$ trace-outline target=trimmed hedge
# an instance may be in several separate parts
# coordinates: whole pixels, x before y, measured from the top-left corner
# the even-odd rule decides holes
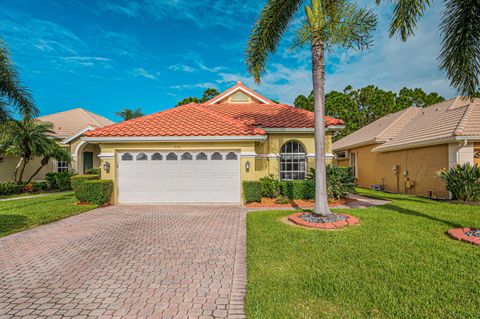
[[[262,187],[260,182],[258,181],[244,181],[243,184],[243,191],[244,199],[246,203],[256,202],[260,202],[262,197]]]
[[[87,176],[88,175],[100,175],[101,173],[101,172],[100,168],[93,168],[91,169],[90,169],[85,172]]]
[[[63,172],[55,173],[54,178],[57,190],[64,191],[70,190],[72,189],[70,180],[72,175],[70,172],[66,171]]]
[[[0,196],[17,194],[23,193],[22,192],[24,185],[19,185],[15,183],[9,182],[4,182],[0,183]]]
[[[113,182],[110,180],[87,180],[83,182],[76,185],[77,190],[75,193],[75,195],[79,201],[88,203],[89,204],[102,205],[109,202],[111,199],[113,187]]]
[[[280,195],[280,191],[279,182],[273,175],[269,175],[264,177],[260,178],[260,184],[262,191],[262,195],[263,197],[274,198]]]
[[[71,185],[73,190],[76,191],[79,185],[84,182],[88,180],[98,180],[100,179],[99,175],[93,174],[86,174],[84,175],[76,175],[71,177]]]
[[[295,180],[291,181],[280,181],[280,194],[290,199],[299,199],[310,200],[315,198],[315,182],[310,180]]]

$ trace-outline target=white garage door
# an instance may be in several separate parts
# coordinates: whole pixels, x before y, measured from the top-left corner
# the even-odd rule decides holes
[[[239,203],[241,194],[240,189],[240,158],[238,153],[233,151],[220,152],[204,151],[144,151],[127,151],[118,153],[118,171],[119,203]]]

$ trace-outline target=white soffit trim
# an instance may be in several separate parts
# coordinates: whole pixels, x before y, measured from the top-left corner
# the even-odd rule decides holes
[[[326,130],[329,131],[339,131],[344,129],[345,127],[345,125],[329,125],[331,126],[327,126]]]
[[[248,95],[253,97],[258,100],[266,104],[270,104],[269,102],[258,96],[257,95],[250,92],[241,87],[238,87],[224,95],[219,97],[208,104],[209,105],[210,105],[214,104],[223,99],[227,97],[240,90],[241,91]]]
[[[63,144],[67,144],[76,138],[80,136],[86,132],[91,130],[95,129],[95,128],[91,126],[87,126],[87,127],[79,131],[73,135],[67,138],[60,142]]]
[[[456,137],[451,137],[438,139],[434,140],[424,141],[414,143],[395,146],[382,148],[381,146],[372,149],[371,151],[376,152],[386,152],[421,147],[436,145],[456,142],[465,141],[480,141],[480,136],[454,136]]]
[[[239,155],[242,157],[252,158],[257,157],[257,154],[254,152],[243,152]]]
[[[115,153],[101,153],[97,156],[102,159],[105,158],[113,158],[115,157]]]
[[[254,136],[158,136],[136,137],[85,137],[81,139],[91,142],[153,142],[157,141],[174,142],[185,142],[192,141],[196,142],[227,141],[263,141],[268,137],[264,135],[260,136],[256,135]]]

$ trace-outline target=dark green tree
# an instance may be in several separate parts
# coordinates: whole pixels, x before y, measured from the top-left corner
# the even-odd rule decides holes
[[[0,123],[5,121],[10,118],[11,112],[12,110],[10,106],[16,111],[24,118],[32,118],[38,114],[38,110],[35,105],[32,97],[29,91],[21,84],[18,73],[13,63],[10,58],[10,54],[3,40],[0,37]]]
[[[305,18],[302,26],[298,29],[297,34],[293,47],[308,45],[311,51],[313,89],[314,97],[315,121],[316,182],[315,213],[326,216],[332,214],[328,206],[326,180],[325,149],[325,125],[324,121],[325,107],[325,50],[341,47],[345,49],[367,49],[371,44],[371,32],[376,28],[376,17],[372,11],[359,7],[356,3],[345,0],[311,0],[311,6],[305,5]],[[246,53],[248,70],[258,84],[266,69],[268,57],[275,52],[279,45],[281,39],[304,2],[300,0],[268,0],[263,9],[252,31]]]
[[[133,109],[125,108],[119,112],[115,112],[115,114],[123,119],[124,121],[140,117],[144,115],[140,108]]]
[[[439,57],[440,67],[445,70],[452,86],[456,88],[461,95],[466,95],[472,97],[479,89],[480,63],[480,0],[446,0],[441,23],[440,28],[442,36],[442,45]],[[424,15],[432,0],[396,0],[389,31],[391,37],[398,34],[403,41],[407,41],[408,37],[413,36],[419,19]],[[382,0],[376,0],[378,5]]]
[[[216,96],[220,94],[219,93],[216,88],[208,88],[203,92],[202,97],[198,98],[199,97],[192,97],[192,96],[185,98],[178,102],[176,106],[187,105],[185,104],[194,103],[202,103],[206,102]]]

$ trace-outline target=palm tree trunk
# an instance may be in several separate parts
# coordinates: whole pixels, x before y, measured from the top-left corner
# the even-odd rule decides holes
[[[49,161],[49,157],[44,157],[41,161],[41,165],[30,177],[27,182],[27,184],[31,182],[34,177],[39,173],[41,169],[47,165]]]
[[[325,109],[324,89],[325,81],[324,50],[324,43],[317,37],[312,38],[312,74],[314,98],[315,138],[315,156],[316,178],[315,209],[315,214],[323,216],[327,216],[332,214],[329,208],[328,203],[326,180],[325,144],[325,123],[324,119]]]
[[[20,159],[15,168],[14,173],[14,182],[16,183],[18,182],[17,177],[18,171],[22,164],[24,159],[23,157],[20,157]]]
[[[19,177],[17,181],[17,184],[21,184],[22,182],[23,177],[26,166],[28,164],[28,160],[24,160],[23,163],[22,168],[21,168]]]

